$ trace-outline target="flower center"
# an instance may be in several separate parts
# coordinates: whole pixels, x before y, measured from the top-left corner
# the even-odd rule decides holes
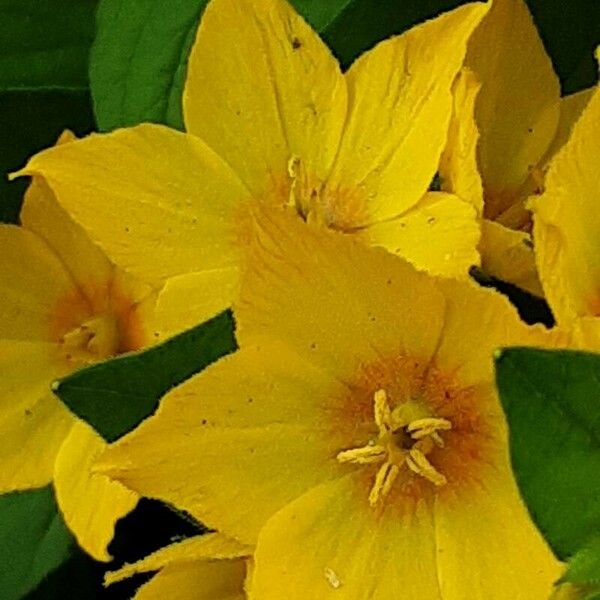
[[[291,181],[287,203],[302,219],[311,224],[328,227],[343,232],[352,233],[363,228],[367,220],[367,214],[365,196],[358,189],[353,187],[330,189],[329,185],[310,174],[301,159],[293,155],[288,162],[288,175]]]
[[[111,315],[100,315],[91,318],[66,333],[60,338],[59,342],[63,348],[64,354],[67,360],[84,363],[91,363],[112,356],[118,352],[120,341],[117,318]]]
[[[446,477],[433,466],[427,457],[434,448],[444,448],[444,443],[441,432],[450,430],[453,426],[449,420],[430,416],[421,405],[410,401],[397,406],[393,411],[390,407],[387,394],[383,388],[374,393],[374,419],[378,429],[378,437],[361,447],[345,450],[338,453],[337,460],[342,463],[367,464],[376,464],[381,463],[369,495],[370,506],[376,506],[388,495],[401,469],[405,467],[437,486],[443,486],[447,482]]]

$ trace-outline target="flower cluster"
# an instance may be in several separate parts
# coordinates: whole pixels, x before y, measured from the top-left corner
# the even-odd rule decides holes
[[[547,599],[563,568],[533,523],[517,488],[509,457],[507,428],[494,383],[493,351],[504,346],[600,348],[600,223],[595,204],[600,193],[600,93],[596,87],[562,99],[557,79],[523,0],[496,0],[466,4],[375,46],[343,72],[328,48],[285,0],[211,0],[204,12],[190,56],[184,95],[185,134],[153,123],[77,139],[66,133],[55,146],[33,156],[18,175],[32,176],[18,226],[0,225],[0,431],[0,491],[4,493],[53,483],[64,520],[88,554],[106,562],[116,521],[133,509],[140,496],[160,499],[203,523],[214,532],[178,542],[107,576],[108,584],[140,572],[160,571],[138,591],[136,598],[375,600]],[[88,424],[74,417],[51,393],[52,381],[84,366],[156,344],[203,321],[232,306],[239,349],[165,394],[156,413],[110,446]],[[476,270],[547,300],[558,325],[550,329],[524,323],[507,298],[469,277]]]

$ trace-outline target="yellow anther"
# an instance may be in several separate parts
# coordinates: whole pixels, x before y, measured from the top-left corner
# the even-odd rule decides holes
[[[400,470],[398,466],[387,462],[382,465],[378,471],[372,488],[369,495],[369,505],[374,506],[389,493],[394,482],[398,475]]]
[[[374,414],[375,422],[381,435],[391,428],[391,413],[388,402],[387,393],[382,389],[378,389],[374,395]]]
[[[369,464],[380,462],[385,459],[387,452],[384,447],[377,445],[368,445],[363,447],[342,451],[337,454],[337,460],[342,463]]]
[[[440,418],[429,417],[412,421],[407,425],[407,431],[410,432],[413,439],[418,439],[430,435],[434,432],[441,430],[446,431],[452,428],[451,422],[446,419]]]
[[[412,448],[409,452],[405,459],[406,463],[410,470],[432,482],[435,486],[441,486],[447,483],[446,477],[438,471],[435,468],[429,461],[423,452],[416,448]]]

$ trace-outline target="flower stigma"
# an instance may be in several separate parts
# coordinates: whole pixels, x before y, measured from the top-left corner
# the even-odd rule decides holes
[[[444,441],[440,433],[452,429],[450,420],[428,416],[422,407],[412,402],[401,404],[392,410],[389,405],[388,396],[384,389],[378,389],[374,394],[374,419],[378,429],[378,436],[376,440],[371,440],[364,446],[342,451],[337,454],[337,459],[340,463],[367,464],[381,464],[368,497],[370,506],[376,506],[388,495],[401,469],[405,466],[411,471],[427,480],[437,487],[445,485],[447,481],[446,477],[433,466],[427,457],[435,447],[444,448]]]

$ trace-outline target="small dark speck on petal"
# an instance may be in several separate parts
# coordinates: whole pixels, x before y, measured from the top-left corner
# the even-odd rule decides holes
[[[300,47],[301,49],[302,44],[301,40],[297,37],[293,37],[291,41],[292,46],[293,50],[298,50]]]
[[[201,423],[202,425],[206,425],[208,421],[206,420],[208,419],[202,419]]]
[[[25,416],[29,417],[32,416],[33,412],[29,409],[25,409],[24,412]]]
[[[129,233],[130,229],[129,227],[125,227],[124,230],[126,233]]]
[[[248,403],[251,403],[255,400],[251,397],[250,396],[247,400]]]
[[[427,220],[427,222],[429,225],[434,224],[436,220],[435,217],[429,217]]]
[[[533,133],[534,129],[531,127],[528,128],[528,133]]]

